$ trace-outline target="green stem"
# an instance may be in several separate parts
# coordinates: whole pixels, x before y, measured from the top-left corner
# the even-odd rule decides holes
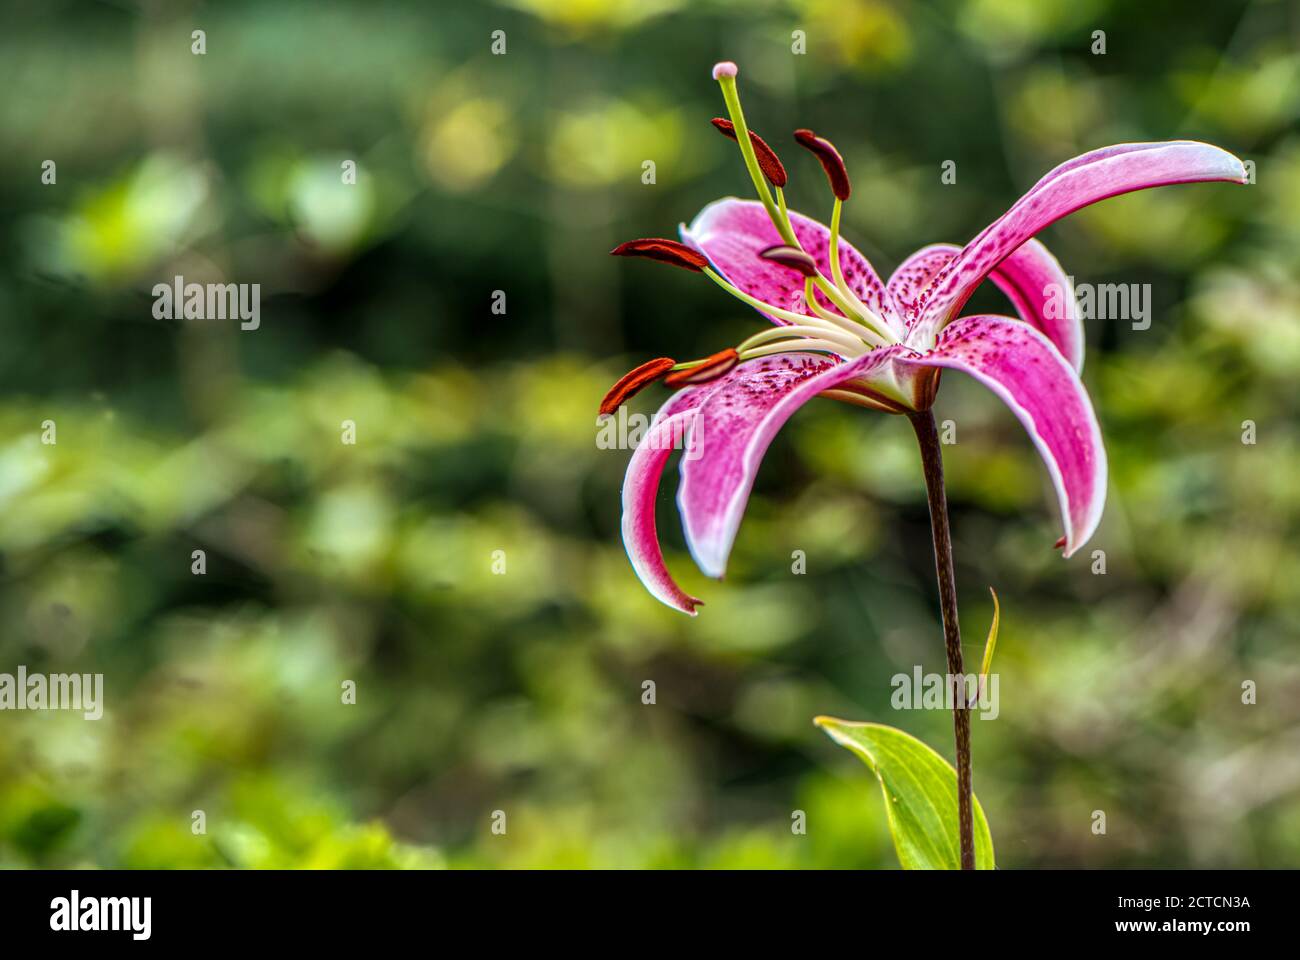
[[[965,698],[966,691],[957,604],[951,535],[949,525],[941,450],[933,412],[927,411],[908,414],[920,447],[926,483],[949,678],[954,694],[954,732],[956,744],[961,868],[966,871],[975,869],[971,785],[970,714]]]

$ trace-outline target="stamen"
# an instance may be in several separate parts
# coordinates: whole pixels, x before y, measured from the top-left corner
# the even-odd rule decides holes
[[[792,352],[822,352],[844,357],[843,348],[831,341],[819,339],[800,339],[765,345],[748,350],[744,353],[742,359],[746,360]]]
[[[673,388],[708,382],[719,378],[732,370],[740,360],[738,352],[732,348],[727,348],[710,356],[692,367],[676,371],[665,378],[665,384]]]
[[[783,188],[789,179],[786,170],[775,152],[758,134],[751,130],[749,136],[759,166],[767,180],[775,187]],[[731,140],[738,142],[734,124],[726,118],[716,117],[710,121],[716,128]]]
[[[811,279],[819,275],[815,260],[807,253],[801,249],[786,245],[774,245],[759,252],[760,257],[797,271],[807,278]]]
[[[751,296],[733,285],[711,268],[705,268],[702,272],[729,294],[759,311],[791,324],[825,323],[833,329],[846,331],[876,345],[886,342],[876,330],[847,316],[838,316],[831,314],[824,317],[820,317],[797,313],[777,307]]]
[[[813,314],[825,321],[839,326],[840,316],[824,308],[819,304],[814,291],[815,278],[810,278],[805,279],[804,296],[805,304]],[[864,325],[858,325],[871,332],[863,335],[863,339],[877,345],[885,342],[879,334]]]
[[[843,201],[849,198],[851,191],[851,186],[843,159],[836,148],[827,140],[816,135],[813,131],[806,129],[799,129],[793,132],[795,141],[816,155],[825,170],[832,192],[838,200]]]
[[[709,262],[705,256],[681,243],[669,239],[657,238],[643,238],[622,243],[609,252],[615,256],[629,256],[642,257],[677,266],[695,272],[702,272]]]
[[[705,268],[703,272],[719,286],[724,290],[739,300],[760,311],[782,320],[789,324],[805,324],[816,320],[816,318],[780,308],[752,296],[739,289],[710,268]]]
[[[844,280],[838,249],[840,228],[840,224],[843,201],[837,197],[834,202],[830,227],[829,250],[829,256],[832,272],[832,277],[837,287],[849,294],[853,293],[847,286]]]
[[[617,381],[604,397],[600,405],[599,414],[603,416],[614,413],[622,404],[649,384],[664,377],[677,363],[671,358],[661,357],[642,364],[630,371]]]
[[[772,327],[755,333],[740,343],[736,348],[742,355],[754,348],[774,341],[795,338],[817,339],[837,343],[841,354],[846,357],[856,357],[870,350],[870,345],[848,333],[840,330],[809,324],[800,326],[788,326]]]
[[[844,277],[839,252],[840,224],[843,201],[836,197],[834,202],[830,226],[829,255],[833,281],[857,312],[862,315],[880,319],[883,326],[897,334],[890,323],[879,317],[861,300],[853,289],[849,286]]]

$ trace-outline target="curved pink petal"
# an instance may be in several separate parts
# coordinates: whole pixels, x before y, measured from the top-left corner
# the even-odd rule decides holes
[[[922,297],[942,268],[946,266],[963,248],[952,244],[937,243],[918,249],[897,267],[886,283],[887,296],[896,313],[909,323],[918,315]]]
[[[855,360],[839,361],[815,354],[785,354],[749,361],[736,370],[744,373],[713,390],[699,407],[692,425],[691,445],[702,455],[682,458],[678,502],[689,548],[703,573],[721,578],[761,460],[775,434],[795,411],[814,396],[856,377],[868,377],[901,353],[911,353],[903,346],[877,349]]]
[[[920,327],[931,340],[946,321],[954,317],[971,292],[997,265],[1043,228],[1082,207],[1119,194],[1159,186],[1188,182],[1225,181],[1246,182],[1245,167],[1237,157],[1217,147],[1193,140],[1112,145],[1077,157],[1050,171],[1002,216],[973,239],[940,273],[925,299]]]
[[[622,534],[626,551],[636,574],[653,596],[670,607],[694,616],[700,600],[685,593],[672,578],[666,567],[657,533],[656,502],[663,469],[674,449],[683,448],[689,443],[689,428],[696,409],[718,384],[711,383],[677,392],[656,413],[651,426],[634,451],[628,465],[622,489]]]
[[[1021,318],[1046,336],[1077,372],[1081,371],[1084,357],[1084,337],[1072,281],[1055,258],[1040,241],[1032,238],[1000,263],[990,274],[990,278],[1010,299]]]
[[[694,413],[688,412],[659,421],[647,433],[632,455],[622,490],[623,509],[622,531],[625,547],[635,572],[652,595],[668,606],[694,616],[700,600],[684,592],[673,579],[665,564],[657,533],[655,511],[658,491],[663,468],[681,438],[685,437]]]
[[[1022,319],[1045,334],[1077,371],[1081,370],[1084,352],[1083,332],[1071,281],[1052,254],[1037,239],[1030,239],[990,272],[989,278],[1008,296]],[[924,293],[939,273],[963,248],[950,244],[933,244],[918,250],[902,263],[887,282],[887,290],[895,309],[910,327],[916,321]]]
[[[1065,533],[1065,556],[1069,556],[1090,538],[1101,518],[1107,483],[1106,456],[1094,410],[1077,372],[1041,332],[1012,318],[987,315],[965,317],[945,328],[933,350],[920,357],[901,357],[895,361],[901,366],[938,367],[963,370],[990,388],[1014,411],[1041,454],[1057,491]]]
[[[783,242],[760,202],[725,198],[705,206],[688,227],[683,225],[679,231],[683,242],[707,256],[717,272],[745,293],[774,306],[801,314],[811,314],[804,301],[804,279],[799,273],[758,256],[760,251]],[[839,254],[845,281],[864,304],[888,320],[884,285],[866,258],[841,237],[839,244]],[[804,249],[814,258],[820,271],[828,278],[832,275],[829,259],[829,229],[815,220],[790,210],[791,227]],[[830,311],[839,312],[818,292],[818,303]],[[768,315],[775,323],[784,323]]]

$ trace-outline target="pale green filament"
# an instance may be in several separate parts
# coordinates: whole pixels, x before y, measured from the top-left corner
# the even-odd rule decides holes
[[[816,339],[799,339],[801,340],[769,344],[754,348],[741,354],[740,359],[746,361],[760,357],[776,355],[797,351],[810,351],[831,353],[840,356],[843,348],[828,340]]]
[[[848,291],[847,285],[844,280],[838,252],[839,235],[842,206],[842,199],[835,197],[830,227],[829,254],[833,278],[836,286],[843,290]]]
[[[780,308],[760,300],[740,290],[710,268],[706,267],[701,271],[711,279],[725,291],[753,308],[794,325],[799,325],[823,323],[832,329],[845,330],[873,345],[880,345],[888,341],[882,338],[879,332],[848,317],[842,317],[827,313],[825,318],[802,314]]]
[[[758,332],[737,345],[736,350],[742,353],[752,348],[775,341],[788,338],[803,338],[823,340],[840,344],[840,352],[850,356],[857,356],[869,350],[869,345],[846,333],[813,326],[783,326],[771,328]],[[788,346],[797,349],[801,341],[796,340]]]
[[[830,228],[829,255],[834,283],[864,316],[876,317],[875,313],[861,301],[845,280],[839,255],[839,241],[842,200],[837,197],[834,202]]]
[[[855,312],[850,310],[843,316],[831,312],[818,305],[814,291],[814,278],[808,277],[805,281],[804,297],[807,307],[819,318],[837,327],[848,329],[869,343],[877,346],[895,342],[887,335],[883,335],[873,327],[869,327],[851,318]],[[869,310],[866,315],[872,315]]]
[[[830,322],[835,322],[836,315],[824,309],[816,300],[814,289],[814,278],[810,277],[805,279],[804,299],[807,306],[815,315]]]
[[[860,316],[870,325],[876,315],[853,297],[851,291],[842,291],[837,285],[832,284],[819,270],[814,277],[809,278],[846,317]],[[776,188],[776,195],[778,203],[778,212],[782,219],[782,224],[777,226],[783,237],[787,232],[793,240],[792,246],[807,253],[795,236],[782,189]],[[888,337],[887,330],[881,327],[878,332]],[[814,302],[810,299],[809,303],[811,307]]]

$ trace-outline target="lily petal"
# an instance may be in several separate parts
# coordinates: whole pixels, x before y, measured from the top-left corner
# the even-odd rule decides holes
[[[944,243],[936,243],[918,249],[897,267],[886,284],[887,295],[896,313],[910,323],[917,316],[923,303],[922,298],[938,274],[963,248],[956,245]]]
[[[798,313],[812,315],[804,300],[804,277],[796,271],[759,257],[763,250],[784,243],[760,202],[725,198],[705,206],[688,227],[683,225],[679,231],[683,242],[707,256],[717,272],[742,291],[773,306]],[[841,237],[838,248],[845,281],[863,303],[882,317],[888,318],[884,285],[866,258]],[[830,277],[829,248],[829,228],[811,218],[790,210],[791,225],[804,250],[812,256],[823,275]],[[840,312],[818,291],[818,305],[836,313]],[[785,323],[765,314],[775,323]]]
[[[1081,371],[1084,352],[1083,332],[1071,281],[1052,254],[1037,239],[1030,239],[989,273],[989,278],[1008,296],[1022,320],[1044,333],[1077,371]],[[962,248],[949,244],[933,244],[918,250],[901,264],[887,282],[887,292],[896,311],[912,326],[925,303],[924,295],[934,279]]]
[[[948,320],[952,319],[975,287],[1018,247],[1048,225],[1082,207],[1116,195],[1152,187],[1191,182],[1220,181],[1246,182],[1243,161],[1218,147],[1196,141],[1169,141],[1115,145],[1081,155],[1051,170],[1001,217],[979,234],[941,271],[927,297],[920,326],[931,340]]]
[[[713,383],[675,393],[660,409],[629,461],[622,490],[622,532],[625,548],[635,572],[650,593],[668,606],[694,616],[700,600],[684,592],[673,579],[666,568],[656,528],[656,501],[663,469],[674,448],[688,444],[689,428],[697,407],[717,387]]]
[[[1000,263],[990,274],[990,278],[1010,299],[1022,319],[1045,335],[1078,373],[1082,370],[1084,354],[1084,335],[1072,281],[1055,258],[1040,241],[1032,238]]]
[[[697,410],[689,443],[699,456],[683,456],[678,503],[689,548],[700,569],[709,576],[722,577],[760,462],[777,431],[798,408],[821,392],[885,367],[893,357],[912,352],[903,346],[882,347],[852,361],[837,361],[822,355],[790,353],[758,359],[740,365],[730,379],[711,392]]]
[[[1008,317],[979,315],[962,318],[944,329],[934,349],[921,357],[903,356],[895,361],[902,366],[951,368],[964,371],[986,385],[1008,405],[1027,430],[1044,461],[1057,492],[1064,529],[1065,557],[1070,556],[1091,537],[1100,520],[1106,494],[1107,462],[1099,428],[1088,394],[1073,367],[1043,334],[1027,324]]]

